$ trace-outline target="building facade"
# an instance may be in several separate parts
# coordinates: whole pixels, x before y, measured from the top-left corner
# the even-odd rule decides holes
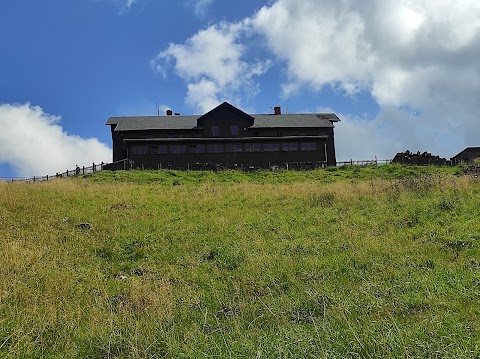
[[[113,162],[123,163],[120,167],[151,169],[169,168],[184,169],[240,168],[305,167],[316,167],[336,165],[334,137],[334,123],[341,121],[334,113],[316,114],[282,114],[280,107],[275,107],[275,114],[248,114],[225,102],[203,115],[184,116],[177,114],[173,115],[170,109],[165,116],[119,117],[110,117],[106,123],[111,129],[113,148]]]
[[[476,159],[480,158],[480,147],[468,147],[453,157],[451,159],[451,163],[454,165],[458,165],[464,163],[466,164],[471,163]]]

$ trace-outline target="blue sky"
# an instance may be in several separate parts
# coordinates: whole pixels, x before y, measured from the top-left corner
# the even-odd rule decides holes
[[[225,100],[249,112],[268,113],[278,105],[292,113],[334,111],[342,120],[336,127],[337,160],[383,158],[391,158],[401,150],[427,151],[449,158],[467,146],[477,146],[480,93],[480,3],[476,0],[368,0],[362,1],[274,0],[270,1],[250,0],[239,1],[203,0],[17,0],[0,2],[0,177],[43,175],[111,159],[111,138],[109,130],[104,124],[109,116],[154,115],[157,103],[163,111],[168,108],[183,114],[204,113]]]

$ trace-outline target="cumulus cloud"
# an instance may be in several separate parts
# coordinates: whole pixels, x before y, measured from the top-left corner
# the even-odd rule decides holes
[[[192,8],[194,13],[198,18],[203,19],[206,17],[208,9],[214,2],[214,0],[188,0],[186,4],[187,4],[187,6]]]
[[[382,104],[396,104],[410,101],[413,96],[410,91],[404,91],[411,80],[432,70],[459,70],[458,65],[470,56],[470,65],[479,67],[472,56],[479,51],[480,19],[480,4],[476,1],[434,0],[380,0],[324,2],[309,0],[299,2],[292,0],[278,0],[271,7],[265,6],[252,18],[255,29],[264,36],[273,54],[286,62],[290,78],[285,89],[302,85],[308,85],[319,91],[324,85],[337,82],[351,89],[352,84],[368,89],[375,85],[374,93]],[[432,74],[426,80],[434,80],[436,74]],[[431,84],[427,82],[420,90]]]
[[[381,109],[376,117],[362,118],[350,113],[343,114],[345,120],[337,125],[339,155],[349,152],[348,145],[355,149],[356,156],[371,156],[375,147],[381,157],[393,156],[393,149],[425,149],[449,158],[467,145],[478,145],[478,131],[480,92],[480,3],[476,0],[374,0],[357,1],[276,0],[240,22],[215,25],[199,32],[183,44],[172,44],[158,55],[154,61],[159,71],[168,72],[167,63],[174,63],[173,70],[188,83],[187,101],[201,109],[227,95],[242,99],[257,94],[259,81],[254,81],[268,70],[271,62],[283,68],[279,76],[284,77],[281,91],[285,100],[304,91],[322,92],[327,85],[348,99],[367,92]],[[270,60],[258,61],[249,57],[250,48],[257,46],[258,39],[262,39]]]
[[[463,146],[479,144],[475,133],[480,113],[477,105],[480,99],[480,64],[477,59],[480,54],[480,2],[472,0],[389,0],[343,1],[321,2],[310,0],[299,2],[292,0],[277,0],[274,4],[262,8],[251,20],[256,31],[263,35],[274,56],[286,62],[288,77],[283,86],[284,95],[288,96],[306,87],[319,91],[327,85],[342,89],[347,96],[362,91],[370,92],[380,107],[380,113],[377,118],[360,119],[350,114],[343,114],[346,120],[337,126],[339,153],[372,155],[374,146],[376,153],[391,157],[394,149],[426,149],[450,157]],[[411,108],[419,112],[411,117]]]
[[[211,103],[218,104],[219,99],[224,100],[232,100],[241,94],[245,98],[254,94],[258,87],[254,79],[267,71],[271,61],[255,59],[249,61],[245,60],[247,49],[241,42],[246,34],[246,28],[243,23],[237,24],[224,24],[214,25],[200,31],[189,39],[183,44],[171,44],[157,55],[152,61],[152,65],[156,71],[166,76],[169,69],[173,68],[174,72],[188,83],[188,92],[186,96],[187,103],[197,110],[211,109]]]
[[[409,150],[439,154],[447,158],[451,158],[462,145],[461,138],[452,138],[451,134],[455,131],[455,126],[450,125],[442,126],[436,126],[435,117],[420,118],[416,113],[410,113],[393,106],[388,106],[383,108],[381,113],[374,119],[339,113],[336,114],[343,120],[335,127],[335,139],[337,155],[337,160],[342,161],[351,160],[370,160],[376,157],[380,160],[392,159],[396,153]],[[447,143],[450,151],[444,151]]]
[[[49,175],[69,169],[73,169],[77,165],[92,165],[90,163],[111,162],[112,151],[108,146],[93,138],[86,139],[66,133],[60,125],[60,118],[46,113],[38,106],[28,104],[0,104],[0,126],[2,130],[0,134],[0,164],[9,164],[18,176]]]

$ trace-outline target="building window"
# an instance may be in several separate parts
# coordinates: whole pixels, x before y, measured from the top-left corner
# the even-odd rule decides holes
[[[300,130],[300,135],[307,135],[307,131],[306,130],[302,130],[301,132]]]
[[[301,143],[301,151],[316,151],[317,149],[317,144],[313,142],[303,142],[305,143]]]
[[[220,126],[218,125],[212,125],[212,136],[215,137],[219,137],[221,135]]]
[[[210,153],[224,153],[225,151],[225,145],[223,144],[208,144],[207,147],[207,152]]]
[[[230,153],[234,153],[243,152],[243,148],[242,144],[226,144],[225,147],[225,152]]]
[[[283,131],[277,131],[277,137],[282,137],[283,135]]]
[[[282,144],[282,150],[285,151],[298,151],[298,143],[294,142],[286,142]]]
[[[154,146],[151,146],[150,150],[150,154],[158,154],[158,146],[156,145],[152,145]]]
[[[145,145],[133,145],[131,148],[131,154],[134,155],[144,155],[149,153],[149,147]]]
[[[166,145],[159,145],[158,148],[158,154],[167,154],[168,152],[168,146]]]
[[[185,145],[171,145],[170,148],[170,154],[182,154],[187,153],[187,146]]]
[[[262,144],[258,143],[247,143],[244,145],[245,151],[246,152],[262,152]]]
[[[253,131],[252,134],[252,136],[259,136],[259,132],[257,131]]]
[[[278,143],[267,143],[263,144],[263,151],[268,152],[275,152],[280,151],[280,144]]]
[[[192,144],[188,146],[188,153],[195,154],[201,153],[205,153],[205,145],[203,144]]]
[[[232,137],[240,136],[239,135],[239,125],[231,125],[231,133]]]

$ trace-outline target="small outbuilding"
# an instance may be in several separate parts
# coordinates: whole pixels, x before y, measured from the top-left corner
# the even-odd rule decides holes
[[[462,151],[455,156],[451,158],[451,161],[453,165],[458,165],[463,163],[468,164],[468,163],[472,163],[475,159],[480,158],[480,147],[467,147]]]

